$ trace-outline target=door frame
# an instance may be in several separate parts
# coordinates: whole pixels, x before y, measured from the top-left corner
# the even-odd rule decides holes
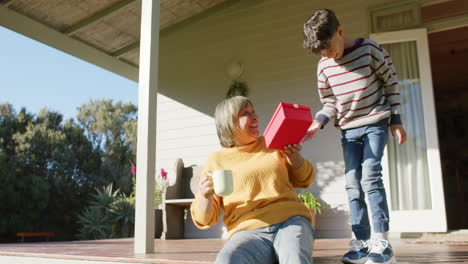
[[[415,41],[416,43],[421,85],[421,91],[423,106],[426,141],[427,145],[427,156],[432,207],[430,210],[418,210],[392,211],[391,199],[388,199],[390,214],[390,230],[393,232],[447,232],[447,225],[440,156],[437,129],[436,113],[434,99],[431,68],[427,32],[426,28],[419,29],[414,29],[370,34],[370,38],[380,44],[388,44],[404,42]],[[384,175],[389,175],[389,161],[386,148],[382,163],[383,171]],[[384,177],[384,181],[385,185],[390,186],[389,177]],[[391,196],[390,190],[386,195]]]

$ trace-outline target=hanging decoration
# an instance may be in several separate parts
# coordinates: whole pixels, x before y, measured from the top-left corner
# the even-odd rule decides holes
[[[243,96],[247,96],[248,92],[248,88],[246,84],[243,82],[238,81],[234,80],[229,87],[226,97],[226,98],[230,98],[238,95]]]

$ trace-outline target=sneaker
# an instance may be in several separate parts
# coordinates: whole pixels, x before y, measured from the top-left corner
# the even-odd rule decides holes
[[[351,247],[349,251],[342,257],[342,261],[343,263],[352,264],[360,264],[365,263],[368,252],[368,243],[361,240],[357,240],[353,239],[349,244]]]
[[[365,263],[366,264],[396,264],[397,262],[395,256],[394,256],[392,247],[388,241],[383,239],[379,239],[369,242],[369,254],[367,255],[367,259]]]

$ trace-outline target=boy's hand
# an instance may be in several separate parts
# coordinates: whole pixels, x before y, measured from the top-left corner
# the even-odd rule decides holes
[[[209,171],[202,179],[199,184],[199,194],[206,199],[210,199],[212,198],[214,194],[212,177],[212,173]]]
[[[295,144],[293,145],[288,145],[283,148],[282,152],[286,159],[289,165],[290,165],[295,169],[299,168],[302,164],[304,160],[301,154],[299,153],[302,148],[299,144]]]
[[[322,124],[320,121],[314,120],[312,124],[302,140],[302,142],[305,142],[310,140],[316,136],[318,131],[322,126]]]
[[[392,125],[390,126],[391,130],[391,133],[393,137],[398,136],[398,140],[399,144],[403,144],[406,142],[407,136],[405,131],[402,125]]]

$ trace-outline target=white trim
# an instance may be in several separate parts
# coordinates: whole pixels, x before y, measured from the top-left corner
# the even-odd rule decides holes
[[[0,26],[3,26],[9,29],[62,51],[115,73],[131,80],[138,81],[138,68],[130,64],[109,55],[104,52],[75,39],[74,39],[16,12],[6,7],[0,5]]]
[[[426,28],[408,30],[371,34],[369,37],[380,44],[398,43],[401,42],[416,41],[421,84],[422,89],[422,95],[425,129],[427,144],[427,154],[431,196],[432,210],[407,211],[391,211],[391,231],[400,232],[443,232],[447,231],[446,213],[439,148],[435,107],[432,80],[427,33]],[[384,174],[388,176],[388,159],[386,154],[382,163],[384,170]],[[387,179],[385,183],[389,187],[388,177],[383,177]],[[391,208],[391,199],[388,199],[390,208]]]
[[[155,223],[154,202],[156,155],[156,135],[157,113],[158,68],[159,50],[160,6],[160,0],[142,0],[140,58],[138,114],[137,157],[137,171],[136,192],[135,225],[134,253],[141,254],[154,253],[154,237]]]

